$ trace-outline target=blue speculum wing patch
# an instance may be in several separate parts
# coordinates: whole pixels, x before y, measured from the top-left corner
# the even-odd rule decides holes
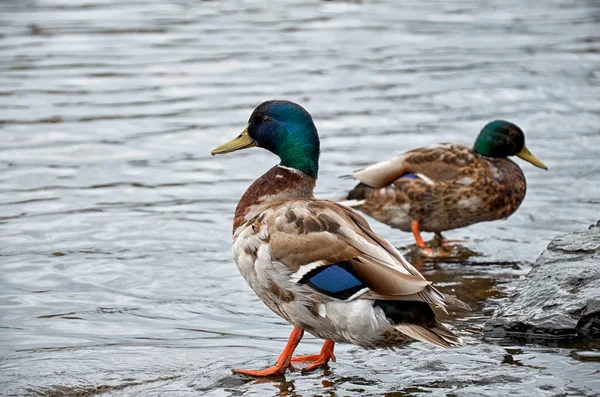
[[[333,298],[341,300],[346,300],[367,286],[360,280],[349,262],[338,262],[340,263],[320,267],[312,270],[306,274],[299,280],[299,284],[307,284],[318,291]]]
[[[413,179],[419,179],[417,175],[412,173],[405,173],[407,174],[403,174],[400,178]]]

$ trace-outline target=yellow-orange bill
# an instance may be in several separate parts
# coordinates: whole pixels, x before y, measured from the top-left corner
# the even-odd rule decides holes
[[[547,170],[548,168],[545,164],[534,156],[529,150],[526,146],[523,146],[523,149],[518,153],[515,155],[530,163],[537,167]]]
[[[230,141],[223,144],[213,149],[211,152],[212,155],[229,153],[232,152],[256,146],[256,141],[250,137],[247,128],[246,128],[240,135]]]

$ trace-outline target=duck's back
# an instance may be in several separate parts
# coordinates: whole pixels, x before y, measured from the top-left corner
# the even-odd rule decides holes
[[[516,210],[525,196],[526,186],[523,173],[516,163],[506,158],[493,158],[481,156],[466,146],[450,144],[441,144],[411,151],[385,162],[379,163],[357,172],[354,176],[361,181],[348,195],[348,199],[353,201],[357,208],[378,220],[391,226],[409,232],[411,220],[419,220],[421,231],[438,232],[463,227],[479,222],[506,218]]]

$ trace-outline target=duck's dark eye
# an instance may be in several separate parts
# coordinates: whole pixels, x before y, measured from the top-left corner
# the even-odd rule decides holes
[[[267,122],[272,120],[270,116],[267,115],[263,115],[261,119],[262,122]]]

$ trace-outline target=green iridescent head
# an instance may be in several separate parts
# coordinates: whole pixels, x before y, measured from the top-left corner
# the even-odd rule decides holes
[[[489,123],[482,129],[477,138],[474,145],[474,151],[481,155],[489,157],[501,158],[515,155],[523,159],[540,168],[547,169],[546,165],[534,156],[525,145],[525,139],[523,131],[516,125],[507,121],[501,120],[496,120]]]
[[[236,138],[214,149],[211,154],[222,154],[257,146],[266,149],[279,156],[281,161],[280,165],[298,170],[316,179],[318,172],[318,163],[320,151],[320,143],[316,127],[309,113],[299,105],[289,101],[276,100],[264,102],[257,107],[250,117],[246,129]]]

